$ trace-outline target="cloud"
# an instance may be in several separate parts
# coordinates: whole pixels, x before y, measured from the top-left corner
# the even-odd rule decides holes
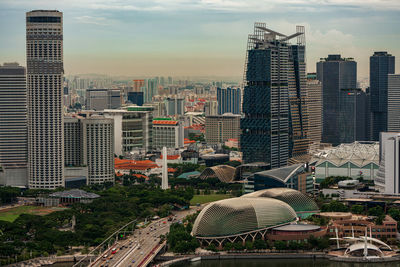
[[[84,15],[84,16],[75,17],[76,20],[81,23],[91,24],[100,25],[110,25],[110,21],[105,19],[106,18],[100,17],[96,17]]]
[[[147,11],[151,12],[164,11],[191,10],[209,10],[238,12],[264,12],[273,11],[284,12],[292,10],[296,10],[300,12],[309,11],[318,11],[333,8],[365,8],[371,10],[400,10],[400,0],[34,0],[2,0],[0,6],[23,7],[34,7],[54,8],[55,5],[60,9],[66,9],[74,7],[93,9],[131,11]]]

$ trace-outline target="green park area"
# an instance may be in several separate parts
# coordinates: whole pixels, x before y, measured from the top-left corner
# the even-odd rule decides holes
[[[202,204],[216,201],[234,197],[230,194],[208,194],[204,195],[194,195],[190,202],[191,205],[196,205],[197,203]]]
[[[11,222],[12,222],[18,218],[21,214],[42,215],[46,215],[56,211],[64,210],[65,208],[50,207],[30,206],[21,206],[17,207],[7,209],[1,210],[0,211],[0,220]]]

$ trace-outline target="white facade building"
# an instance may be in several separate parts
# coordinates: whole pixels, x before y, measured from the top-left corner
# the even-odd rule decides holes
[[[390,132],[400,132],[400,74],[389,74],[388,77],[388,119],[387,130]]]
[[[184,148],[184,129],[182,123],[178,121],[165,119],[166,120],[157,119],[159,120],[153,120],[153,148],[160,150],[164,147],[171,148]]]
[[[28,168],[29,188],[36,188],[53,189],[64,186],[64,170],[63,101],[63,93],[62,89],[63,79],[63,13],[55,10],[35,10],[26,13],[26,48],[27,70],[28,126]]]
[[[380,153],[380,165],[378,174],[375,180],[375,184],[379,191],[386,194],[395,195],[400,195],[400,132],[380,132],[380,144],[381,148]]]
[[[127,108],[114,110],[109,109],[93,112],[94,111],[83,112],[89,114],[96,114],[101,115],[107,118],[113,119],[114,127],[114,153],[117,155],[125,155],[136,149],[143,149],[146,151],[150,151],[152,147],[152,130],[153,108],[151,107],[128,106]]]

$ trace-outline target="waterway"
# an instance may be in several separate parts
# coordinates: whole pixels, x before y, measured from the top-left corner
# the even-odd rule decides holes
[[[173,267],[321,267],[378,267],[400,267],[400,262],[376,263],[349,263],[337,262],[326,260],[319,259],[315,260],[309,259],[234,259],[236,260],[231,259],[227,260],[205,260],[189,263],[178,263],[170,266]]]

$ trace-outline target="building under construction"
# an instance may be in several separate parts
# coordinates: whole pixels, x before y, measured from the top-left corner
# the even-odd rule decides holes
[[[266,28],[266,23],[254,23],[254,33],[249,35],[245,62],[243,108],[244,117],[241,121],[241,148],[243,152],[243,161],[248,162],[270,162],[271,168],[275,168],[287,165],[288,161],[291,157],[308,153],[309,142],[307,138],[308,119],[306,105],[306,78],[305,45],[304,27],[296,26],[296,33],[288,36]],[[288,42],[297,36],[297,44],[292,44]]]

